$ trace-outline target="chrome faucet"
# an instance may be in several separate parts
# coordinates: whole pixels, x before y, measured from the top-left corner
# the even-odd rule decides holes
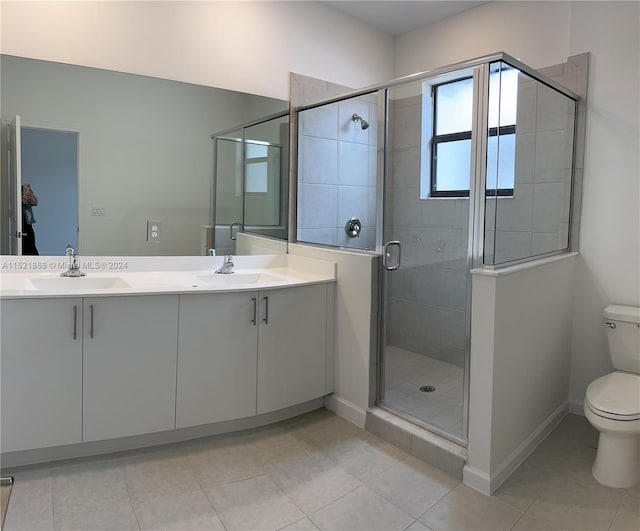
[[[69,265],[68,270],[60,274],[61,277],[79,277],[86,276],[86,273],[80,271],[80,268],[78,262],[77,255],[75,249],[71,245],[67,245],[65,249],[65,253],[69,258]]]
[[[230,255],[226,255],[224,261],[224,262],[220,268],[216,270],[215,271],[216,274],[229,274],[233,273],[233,270],[234,264],[232,260],[232,256]]]

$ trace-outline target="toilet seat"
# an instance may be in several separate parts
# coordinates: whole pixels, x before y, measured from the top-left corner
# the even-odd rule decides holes
[[[604,418],[623,421],[640,420],[640,375],[617,371],[594,380],[588,387],[586,394],[586,403],[593,413]]]

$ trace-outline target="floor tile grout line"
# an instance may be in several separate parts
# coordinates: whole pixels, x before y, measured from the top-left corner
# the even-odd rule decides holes
[[[290,497],[284,490],[277,480],[273,478],[267,473],[265,475],[279,490],[306,518],[307,512],[295,502],[295,500]],[[297,521],[302,520],[301,517],[300,519],[290,523],[285,526],[291,525]]]
[[[140,522],[130,490],[129,485],[127,480],[126,467],[126,462],[122,465],[122,474],[123,480],[129,501],[139,530],[142,530],[142,526]]]
[[[417,521],[436,505],[459,485],[456,486],[445,493],[441,496],[435,501],[416,518]],[[409,513],[405,510],[401,508],[391,500],[374,488],[375,487],[368,487],[375,492],[380,495],[399,509],[413,517],[413,515]]]
[[[427,509],[420,515],[417,517],[416,521],[420,521],[421,525],[423,523],[421,519],[422,518],[432,509],[443,500],[448,496],[457,488],[463,483],[459,482],[458,483],[458,484],[447,492],[445,493],[441,496]]]
[[[361,484],[348,492],[340,496],[327,505],[308,514],[306,516],[316,527],[322,531],[323,531],[319,524],[315,523],[317,522],[311,517],[315,514],[325,509],[331,505],[337,502],[363,486],[366,486]]]
[[[316,529],[319,531],[323,531],[315,525],[306,515],[292,523],[276,529],[276,531],[283,531],[288,527],[291,525],[296,524],[306,519],[309,520],[314,527]]]
[[[516,528],[520,521],[524,518],[527,513],[528,512],[524,511],[510,529],[512,531]],[[529,516],[530,518],[530,515]]]
[[[228,531],[228,528],[223,519],[222,516],[215,506],[215,505],[209,496],[206,490],[202,486],[198,480],[198,483],[208,502],[217,516],[225,531]]]
[[[620,510],[624,501],[624,498],[628,495],[626,491],[628,489],[625,489],[625,494],[621,497],[615,512],[609,525],[607,529],[610,530],[613,525]],[[640,513],[640,500],[638,503],[639,511]]]
[[[294,500],[292,500],[293,502],[305,516],[309,518],[310,515],[322,510],[331,505],[340,499],[344,497],[353,492],[359,488],[364,485],[358,478],[354,478],[360,482],[360,484],[352,488],[337,498],[329,502],[315,510],[308,513],[296,504]]]
[[[362,486],[366,487],[370,490],[384,499],[389,503],[392,505],[402,513],[406,515],[411,518],[414,518],[414,516],[406,511],[406,510],[398,506],[395,502],[388,498],[383,494],[379,492],[372,487],[366,484],[362,485]]]
[[[50,463],[47,463],[47,473],[51,498],[51,520],[54,530],[56,529],[55,514],[54,491],[53,478],[51,472]]]

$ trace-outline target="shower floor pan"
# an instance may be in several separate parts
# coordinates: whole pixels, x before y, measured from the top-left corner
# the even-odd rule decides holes
[[[462,437],[464,369],[459,366],[393,346],[388,345],[385,350],[386,354],[385,365],[385,392],[384,403],[419,420],[441,429],[455,437]]]

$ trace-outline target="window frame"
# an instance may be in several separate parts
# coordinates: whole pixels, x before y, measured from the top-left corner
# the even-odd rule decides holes
[[[456,141],[472,139],[472,130],[455,132],[456,133],[436,134],[437,128],[437,98],[438,88],[443,86],[468,80],[473,78],[473,76],[467,76],[431,85],[432,125],[432,134],[429,142],[430,155],[429,198],[469,198],[469,188],[458,190],[437,190],[437,148],[439,144]],[[516,134],[516,124],[511,125],[505,125],[489,128],[488,138],[503,135]],[[488,197],[512,197],[514,194],[514,187],[509,188],[486,189],[485,194]]]

